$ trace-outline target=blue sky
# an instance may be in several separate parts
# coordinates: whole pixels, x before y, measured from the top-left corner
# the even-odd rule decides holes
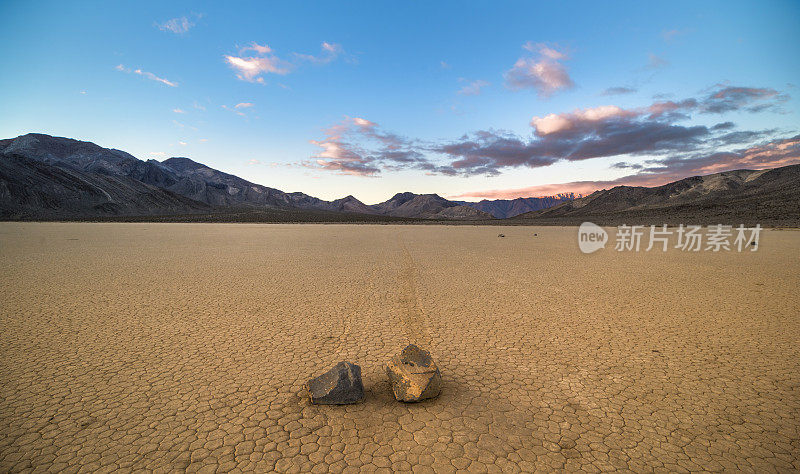
[[[437,2],[431,5],[421,2],[43,2],[7,1],[0,3],[0,137],[36,132],[76,138],[124,150],[144,160],[184,156],[264,185],[331,199],[351,194],[368,203],[383,201],[396,192],[409,191],[470,199],[584,192],[620,184],[659,184],[690,175],[737,168],[761,168],[799,162],[800,2]]]

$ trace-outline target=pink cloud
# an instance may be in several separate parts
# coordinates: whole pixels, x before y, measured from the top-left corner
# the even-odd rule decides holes
[[[561,90],[574,87],[574,83],[570,77],[565,66],[560,62],[569,58],[566,53],[545,45],[528,42],[522,47],[536,54],[533,56],[519,58],[511,69],[504,74],[507,87],[517,90],[532,88],[536,90],[541,97],[548,97]]]
[[[356,117],[352,119],[353,123],[358,126],[364,128],[373,128],[378,125],[377,124],[368,120],[362,118]]]
[[[553,60],[559,60],[568,59],[566,53],[559,51],[544,44],[540,43],[535,43],[528,41],[523,46],[522,48],[534,53],[538,52],[541,55]]]
[[[533,117],[530,124],[536,131],[537,135],[543,136],[577,128],[583,124],[602,121],[614,118],[630,117],[637,116],[636,112],[625,110],[619,107],[610,105],[592,108],[578,109],[569,113],[553,114],[549,114],[543,117]]]
[[[322,46],[323,50],[333,53],[337,53],[337,54],[342,51],[341,45],[332,43],[324,42],[323,42],[321,46]]]
[[[260,45],[254,42],[249,46],[245,47],[240,50],[240,54],[246,51],[253,51],[259,55],[264,55],[272,53],[272,49],[267,45]]]
[[[555,183],[519,188],[490,190],[464,193],[456,196],[450,196],[451,199],[475,198],[484,199],[514,199],[522,197],[542,197],[560,194],[574,193],[576,195],[586,196],[598,190],[621,185],[632,186],[646,186],[650,187],[662,185],[680,178],[670,179],[662,176],[644,175],[632,175],[615,180],[577,181],[562,183]]]
[[[357,176],[376,176],[382,169],[391,169],[402,164],[419,163],[423,156],[411,147],[407,140],[397,135],[380,130],[378,124],[362,117],[349,117],[345,116],[343,120],[325,129],[325,138],[321,140],[311,140],[310,143],[322,149],[311,156],[312,160],[299,163],[303,166]]]
[[[656,117],[673,112],[693,108],[697,106],[697,101],[694,99],[688,99],[679,102],[669,101],[656,102],[649,106],[647,110],[651,115],[652,117]]]
[[[322,149],[312,156],[314,162],[303,162],[304,166],[356,176],[373,176],[380,171],[377,167],[373,166],[370,158],[363,156],[358,147],[345,139],[344,135],[350,132],[352,126],[359,130],[368,130],[376,126],[374,122],[361,118],[354,118],[346,117],[343,121],[327,128],[325,140],[309,140],[312,144]]]

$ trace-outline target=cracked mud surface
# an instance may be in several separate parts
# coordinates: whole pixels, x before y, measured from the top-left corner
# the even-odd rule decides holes
[[[104,471],[146,469],[214,472],[264,470],[325,472],[345,470],[484,471],[577,470],[797,472],[800,468],[800,261],[799,231],[765,231],[757,253],[618,253],[609,248],[587,256],[577,250],[576,228],[502,228],[503,240],[495,227],[194,224],[60,224],[0,223],[0,471]],[[441,397],[417,404],[396,403],[389,388],[383,365],[410,341],[430,350],[444,377]],[[313,406],[300,396],[304,383],[343,359],[361,365],[367,400],[351,406]]]

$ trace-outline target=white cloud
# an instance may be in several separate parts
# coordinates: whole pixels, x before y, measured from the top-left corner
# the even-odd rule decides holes
[[[265,83],[264,75],[270,74],[285,75],[291,72],[302,62],[309,62],[317,64],[328,64],[346,53],[340,44],[325,42],[321,42],[321,53],[316,55],[293,53],[294,61],[288,61],[281,58],[267,45],[262,45],[254,42],[247,46],[239,49],[238,55],[224,55],[225,62],[237,72],[237,78],[248,82]]]
[[[357,117],[356,117],[352,119],[353,123],[359,127],[364,128],[373,128],[377,125],[376,123],[363,118]]]
[[[222,105],[221,108],[235,113],[240,116],[244,117],[248,116],[245,113],[240,110],[237,110],[235,106],[234,107],[230,107],[226,105]]]
[[[481,94],[481,89],[490,85],[491,84],[487,82],[482,80],[475,80],[468,83],[460,89],[457,93],[461,95],[467,95],[472,96]],[[466,81],[465,79],[461,79],[462,82]]]
[[[340,44],[324,42],[321,45],[322,53],[318,56],[296,53],[294,55],[300,59],[318,64],[326,64],[331,62],[345,52]]]
[[[238,71],[237,78],[244,81],[264,83],[264,79],[260,75],[270,73],[282,75],[288,74],[291,70],[291,65],[280,59],[274,56],[264,57],[239,57],[226,55],[225,59],[232,68]]]
[[[183,110],[179,108],[174,108],[172,111],[175,113],[181,114],[185,114],[186,112]]]
[[[206,138],[202,138],[198,140],[200,141],[199,142],[207,142],[210,140]]]
[[[118,71],[126,73],[131,74],[131,73],[139,75],[151,80],[164,84],[171,87],[177,87],[178,83],[170,81],[164,78],[159,77],[154,74],[150,72],[144,71],[140,69],[130,69],[121,64],[119,64],[114,68]]]
[[[154,158],[163,158],[167,156],[168,155],[164,152],[149,152],[149,155]]]
[[[251,159],[246,163],[249,165],[260,165],[261,163],[261,161],[257,159]]]
[[[685,29],[671,29],[669,30],[663,30],[661,34],[664,41],[668,43],[672,42],[677,37],[682,36],[688,33],[689,31]]]
[[[648,57],[648,61],[647,68],[650,69],[657,69],[668,66],[670,64],[667,60],[652,53],[649,53]]]
[[[189,31],[195,24],[191,21],[185,16],[179,17],[168,20],[162,23],[157,23],[156,25],[159,29],[163,31],[167,31],[171,32],[175,34],[183,34]]]
[[[180,141],[177,143],[182,146],[186,146],[187,144],[186,142]]]
[[[286,61],[279,58],[268,45],[260,45],[256,43],[252,44],[239,50],[239,56],[225,55],[224,57],[229,66],[237,71],[237,77],[241,80],[252,82],[265,83],[262,74],[273,74],[284,75],[289,73],[293,69],[293,65]],[[253,52],[253,55],[244,55],[248,52]]]
[[[238,109],[243,108],[249,108],[254,106],[254,104],[252,103],[247,102],[243,102],[235,105],[234,107]]]

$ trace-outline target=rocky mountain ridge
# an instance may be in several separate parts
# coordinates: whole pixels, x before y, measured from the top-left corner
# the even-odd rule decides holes
[[[160,162],[156,160],[140,160],[123,151],[101,147],[93,143],[41,134],[28,134],[12,139],[0,140],[0,208],[0,215],[6,218],[27,217],[47,218],[119,215],[160,215],[174,213],[210,212],[215,209],[239,207],[310,210],[422,219],[492,219],[490,215],[479,210],[457,204],[435,195],[421,195],[402,193],[383,203],[372,206],[363,203],[351,195],[334,201],[327,201],[299,192],[285,192],[278,189],[256,184],[183,157],[173,157]]]

